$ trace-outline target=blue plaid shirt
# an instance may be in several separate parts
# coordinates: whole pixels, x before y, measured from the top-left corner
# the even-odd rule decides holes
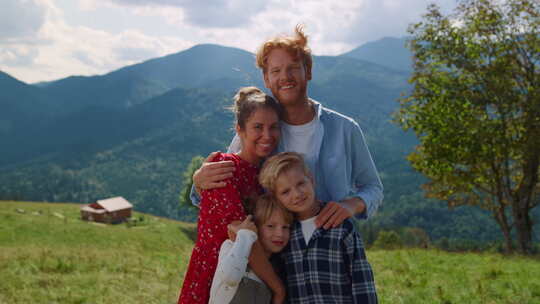
[[[338,227],[326,230],[320,228],[315,230],[308,244],[305,243],[300,222],[295,222],[292,229],[289,244],[280,255],[287,289],[288,303],[293,304],[299,303],[303,304],[360,303],[378,303],[374,279],[371,267],[367,260],[360,235],[357,232],[351,219],[347,219]]]

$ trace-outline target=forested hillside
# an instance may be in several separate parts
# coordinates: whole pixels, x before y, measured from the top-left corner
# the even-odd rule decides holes
[[[177,219],[195,220],[195,209],[179,206],[182,173],[194,155],[206,155],[213,150],[225,150],[232,136],[232,115],[226,110],[236,89],[248,85],[262,86],[261,77],[254,64],[254,55],[241,50],[213,45],[200,45],[188,50],[117,70],[105,75],[88,77],[72,77],[38,85],[25,84],[5,74],[0,75],[0,139],[0,199],[60,202],[64,201],[87,202],[111,196],[123,196],[135,205],[136,210]],[[370,224],[380,230],[406,226],[423,228],[435,239],[446,237],[453,239],[486,240],[498,239],[498,231],[491,218],[476,209],[465,207],[450,211],[444,203],[435,203],[424,198],[420,186],[424,179],[412,170],[405,159],[416,143],[416,139],[391,122],[400,94],[408,90],[409,73],[350,56],[316,57],[309,92],[311,97],[329,107],[354,118],[362,127],[385,187],[385,203]]]

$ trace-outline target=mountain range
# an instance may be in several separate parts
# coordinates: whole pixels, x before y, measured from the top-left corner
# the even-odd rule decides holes
[[[226,149],[232,135],[232,115],[227,109],[235,92],[239,87],[251,85],[263,87],[261,74],[255,66],[254,54],[235,48],[204,44],[173,54],[122,68],[103,75],[89,76],[73,76],[46,83],[26,84],[0,71],[0,199],[64,202],[86,202],[111,196],[123,196],[133,203],[137,210],[178,219],[195,220],[196,210],[178,205],[182,174],[192,157]],[[405,158],[417,142],[416,138],[392,123],[392,114],[398,107],[397,98],[408,91],[411,61],[409,52],[404,45],[406,38],[385,38],[365,45],[339,56],[314,56],[313,80],[309,84],[309,96],[329,107],[355,119],[361,126],[385,186],[385,203],[371,224],[383,227],[418,227],[426,230],[434,239],[443,237],[488,240],[498,238],[497,229],[486,214],[473,208],[462,207],[450,212],[444,203],[424,199],[420,185],[426,180],[411,169]]]

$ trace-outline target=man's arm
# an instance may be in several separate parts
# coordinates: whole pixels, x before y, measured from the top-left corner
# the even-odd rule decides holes
[[[213,159],[218,152],[212,152],[205,160],[200,168],[196,170],[193,176],[193,184],[191,190],[190,196],[193,205],[199,207],[200,201],[200,191],[205,190],[224,187],[226,179],[232,177],[232,173],[234,170],[234,165],[232,161],[228,161],[212,162]],[[241,147],[240,141],[237,135],[235,135],[228,149],[227,153],[236,153],[240,151]]]
[[[195,172],[193,176],[193,182],[190,194],[190,198],[193,205],[199,207],[200,201],[200,191],[205,190],[225,187],[226,184],[224,180],[231,177],[234,170],[234,163],[231,161],[222,161],[214,162],[212,161],[218,152],[212,152],[204,161],[201,167],[197,170]]]
[[[370,153],[367,146],[362,131],[355,122],[351,130],[350,141],[351,152],[348,156],[351,163],[351,178],[354,184],[354,188],[350,192],[350,196],[338,202],[329,202],[317,217],[316,222],[317,227],[322,227],[326,229],[340,225],[345,219],[354,216],[359,219],[366,219],[375,213],[382,201],[383,195],[383,187]]]
[[[383,186],[371,155],[368,148],[362,131],[355,121],[351,134],[351,146],[352,170],[354,187],[351,191],[350,197],[355,197],[361,199],[365,205],[365,209],[360,213],[356,213],[356,217],[359,219],[367,219],[374,215],[378,208],[381,204],[383,199]]]

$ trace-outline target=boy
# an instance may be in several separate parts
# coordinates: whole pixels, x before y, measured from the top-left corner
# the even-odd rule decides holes
[[[297,220],[292,226],[289,244],[281,254],[284,265],[284,269],[287,291],[288,303],[377,303],[377,296],[371,267],[366,258],[361,239],[351,220],[347,219],[340,226],[327,230],[315,227],[315,219],[325,204],[316,200],[313,180],[301,155],[294,152],[284,152],[271,157],[265,162],[259,177],[260,184],[291,212],[295,214]]]

